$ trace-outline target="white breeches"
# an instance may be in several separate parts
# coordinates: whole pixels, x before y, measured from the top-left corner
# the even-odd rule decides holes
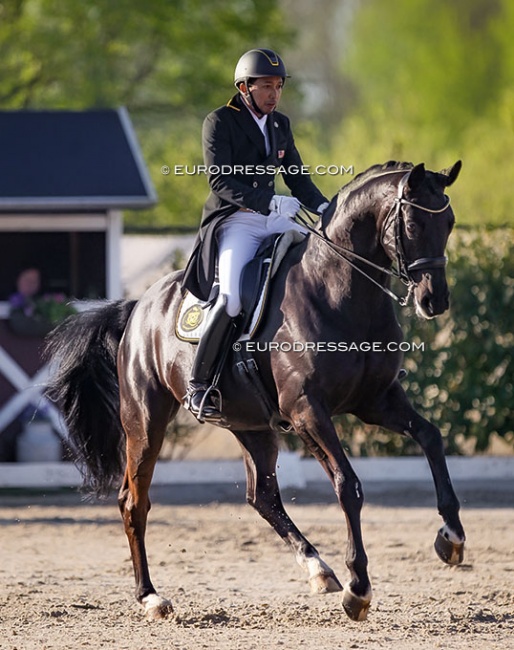
[[[266,216],[256,212],[238,211],[223,220],[218,232],[218,247],[219,251],[218,264],[218,271],[220,287],[220,295],[226,296],[227,302],[227,313],[233,318],[240,313],[242,306],[240,296],[240,277],[245,264],[254,257],[262,241],[272,234],[285,232],[289,230],[297,230],[303,233],[307,233],[305,229],[288,218],[273,212]]]

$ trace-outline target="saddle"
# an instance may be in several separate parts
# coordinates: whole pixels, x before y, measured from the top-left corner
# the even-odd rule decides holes
[[[290,248],[304,239],[305,235],[294,230],[277,235],[272,235],[262,242],[255,257],[247,263],[243,270],[240,283],[241,299],[243,305],[241,319],[239,326],[240,335],[238,340],[242,341],[252,339],[256,334],[264,318],[271,283],[285,255]],[[219,285],[214,285],[209,301],[201,301],[188,291],[178,309],[175,326],[175,333],[179,339],[193,343],[198,343],[204,331],[210,309],[216,301],[219,290]]]

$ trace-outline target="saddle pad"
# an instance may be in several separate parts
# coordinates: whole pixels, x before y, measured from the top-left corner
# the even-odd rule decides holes
[[[265,260],[268,264],[266,278],[252,314],[249,325],[239,339],[246,340],[252,337],[258,326],[265,310],[270,281],[276,273],[280,264],[289,248],[303,239],[304,235],[298,231],[292,230],[287,232],[277,238],[271,257]],[[210,309],[213,303],[201,301],[188,291],[178,308],[175,326],[177,338],[197,344],[204,332]]]
[[[179,306],[175,326],[175,332],[178,338],[185,341],[194,342],[198,342],[204,332],[207,319],[212,303],[201,301],[195,296],[188,291]]]

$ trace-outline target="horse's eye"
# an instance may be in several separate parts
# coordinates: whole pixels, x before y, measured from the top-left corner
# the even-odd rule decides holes
[[[414,221],[410,221],[406,223],[405,228],[408,235],[412,237],[416,235],[419,229],[418,230],[418,226]]]

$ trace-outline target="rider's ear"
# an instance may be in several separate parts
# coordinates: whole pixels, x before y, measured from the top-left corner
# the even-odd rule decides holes
[[[417,189],[425,179],[425,171],[424,162],[417,165],[410,171],[406,180],[406,187],[411,190]]]
[[[452,167],[441,171],[439,173],[442,183],[444,187],[452,185],[454,183],[458,176],[462,167],[462,161],[458,160]]]

